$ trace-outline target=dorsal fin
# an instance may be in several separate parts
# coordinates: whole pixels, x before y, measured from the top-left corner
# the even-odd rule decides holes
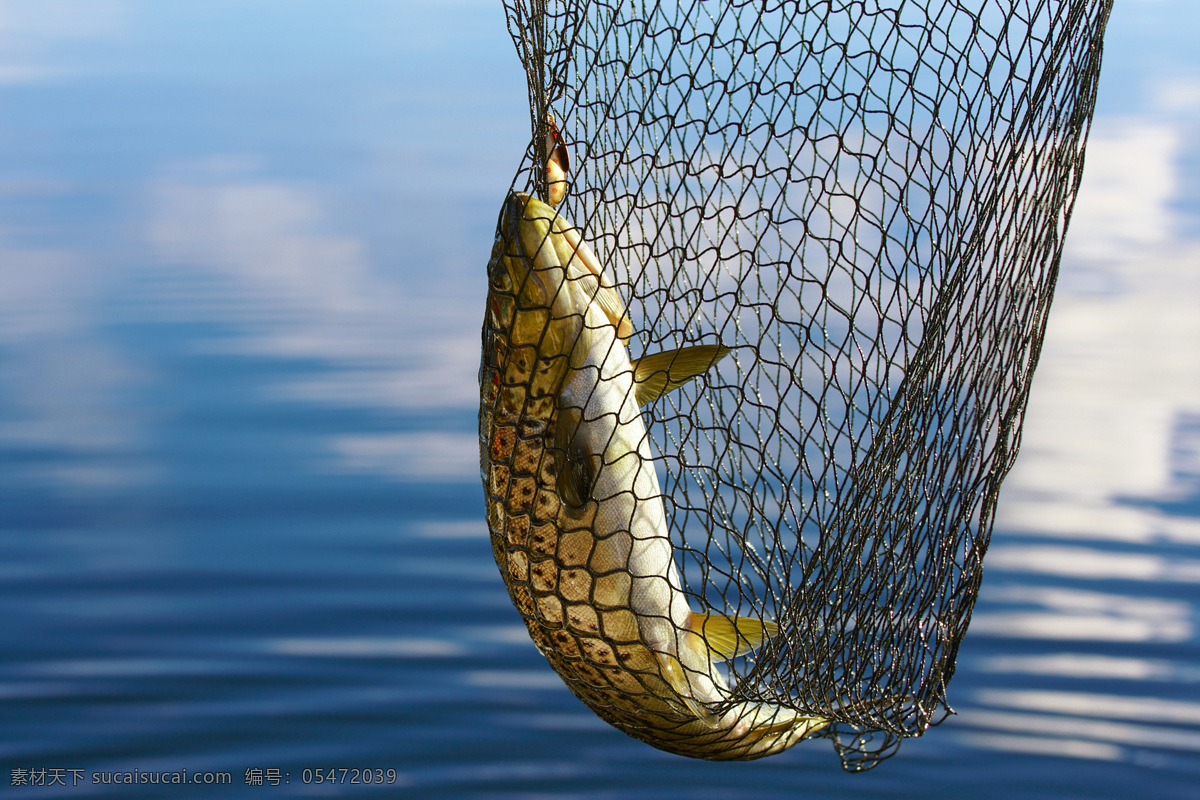
[[[677,388],[709,369],[730,352],[730,348],[719,345],[695,345],[643,356],[630,363],[634,370],[635,396],[639,406],[647,405],[668,392]]]

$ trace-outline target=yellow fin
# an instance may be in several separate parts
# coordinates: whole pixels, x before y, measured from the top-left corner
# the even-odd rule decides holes
[[[602,283],[594,298],[599,304],[610,322],[614,325],[618,339],[627,346],[633,331],[630,320],[619,295],[613,287]]]
[[[553,230],[561,235],[562,245],[565,249],[565,261],[575,261],[580,265],[600,278],[605,284],[610,285],[603,277],[603,269],[591,248],[582,238],[580,229],[575,227],[559,213],[552,220]]]
[[[620,296],[604,273],[603,268],[591,247],[583,240],[579,229],[573,226],[559,214],[553,221],[553,229],[557,236],[554,244],[561,263],[566,264],[571,277],[577,280],[589,274],[594,275],[600,286],[593,291],[593,298],[600,306],[617,331],[618,338],[626,345],[633,332],[632,325]]]
[[[797,731],[799,738],[804,738],[822,729],[830,724],[830,720],[818,717],[797,717],[792,719],[755,726],[754,731],[761,736],[776,735]]]
[[[696,345],[644,356],[631,362],[634,371],[635,397],[639,406],[644,406],[706,371],[731,351],[721,345]]]
[[[778,625],[773,622],[746,617],[728,617],[716,614],[705,614],[692,612],[689,617],[688,627],[703,638],[709,650],[720,659],[727,660],[743,655],[761,646],[768,639],[777,635],[779,631]]]
[[[708,727],[715,728],[718,723],[718,719],[695,699],[683,665],[676,657],[656,651],[655,655],[660,667],[660,673],[680,700],[684,703],[687,709]]]
[[[803,729],[800,734],[802,737],[806,737],[828,726],[832,721],[828,719],[814,716],[812,717],[801,717],[792,725],[796,728],[801,728],[801,723],[803,723]]]

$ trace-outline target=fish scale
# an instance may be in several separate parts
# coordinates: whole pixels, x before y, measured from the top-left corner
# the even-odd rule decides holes
[[[504,204],[488,269],[490,288],[483,330],[480,424],[481,467],[493,553],[512,600],[526,624],[532,640],[573,693],[603,719],[633,737],[674,753],[713,759],[750,759],[784,750],[824,724],[784,708],[740,705],[718,717],[695,713],[701,702],[728,692],[705,654],[702,663],[682,652],[680,622],[689,615],[666,533],[661,499],[639,410],[633,401],[634,373],[613,315],[620,302],[597,268],[581,269],[574,258],[583,248],[579,236],[551,208],[516,192]],[[593,478],[592,494],[575,508],[560,493],[562,471],[570,467]],[[559,437],[573,419],[577,438],[600,437],[600,444],[575,463]],[[680,664],[686,686],[664,671],[663,663]],[[708,687],[705,698],[692,685]]]

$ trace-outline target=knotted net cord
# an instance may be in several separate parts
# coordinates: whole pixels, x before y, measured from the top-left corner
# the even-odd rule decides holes
[[[628,306],[635,354],[704,343],[733,348],[718,368],[648,406],[643,416],[657,450],[674,551],[693,607],[778,621],[781,635],[728,665],[735,701],[765,701],[836,720],[826,731],[848,770],[867,769],[949,714],[947,687],[977,594],[1001,481],[1012,465],[1084,157],[1111,0],[835,0],[800,2],[505,2],[508,24],[528,77],[533,137],[513,185],[545,198],[548,117],[552,114],[571,150],[571,183],[560,210],[582,228]]]

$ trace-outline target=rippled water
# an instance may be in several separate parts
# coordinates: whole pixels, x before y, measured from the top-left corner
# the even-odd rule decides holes
[[[981,600],[950,693],[959,714],[868,775],[845,775],[823,741],[753,764],[712,764],[671,757],[627,738],[598,720],[569,694],[528,641],[493,565],[483,523],[473,430],[483,269],[498,205],[528,134],[523,79],[496,3],[84,0],[0,0],[0,632],[0,794],[16,797],[432,796],[527,797],[1194,797],[1200,784],[1200,201],[1200,62],[1191,49],[1200,14],[1188,0],[1119,2],[1112,24],[1094,140],[1018,464],[1006,486]],[[230,773],[229,786],[121,787],[92,781],[132,770]],[[385,784],[317,785],[314,769],[379,770]],[[17,787],[26,769],[67,786]]]

